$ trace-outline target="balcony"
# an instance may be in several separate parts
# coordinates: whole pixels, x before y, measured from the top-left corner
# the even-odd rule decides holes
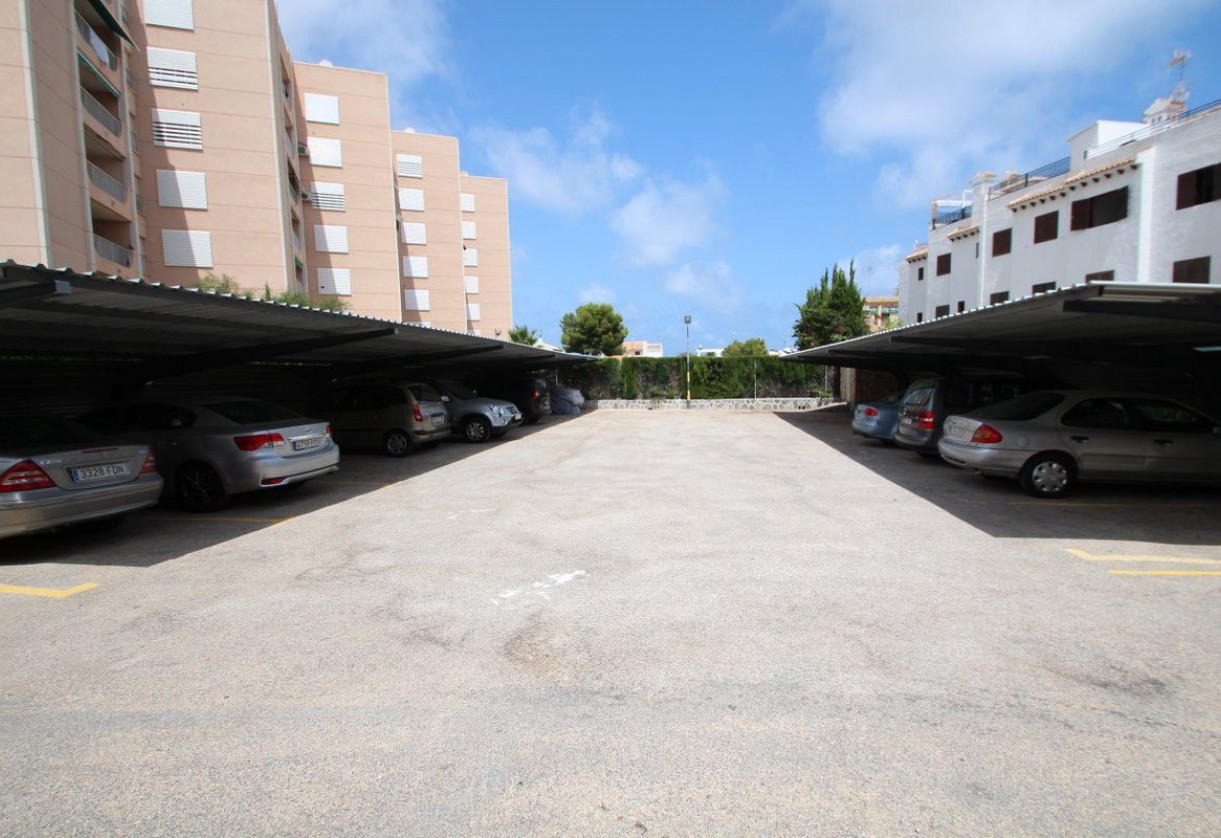
[[[1054,177],[1066,174],[1070,171],[1070,158],[1066,157],[1020,175],[1010,175],[990,187],[988,196],[990,200],[994,198],[1016,192]]]
[[[93,238],[94,247],[98,257],[109,261],[125,268],[129,268],[131,264],[131,254],[130,249],[95,234]]]
[[[91,162],[87,162],[87,169],[90,182],[96,187],[119,203],[125,204],[127,200],[127,187],[120,181],[107,173]]]
[[[121,123],[119,118],[112,113],[86,90],[82,88],[80,94],[83,107],[87,114],[103,127],[118,141],[121,137]]]
[[[117,72],[119,68],[119,57],[104,41],[83,16],[79,12],[75,12],[77,27],[80,37],[98,59],[112,71]]]
[[[971,217],[973,207],[969,204],[958,209],[936,215],[931,221],[930,225],[931,229],[959,222]]]
[[[303,253],[302,241],[298,233],[295,230],[291,232],[291,237],[293,245],[294,253]]]

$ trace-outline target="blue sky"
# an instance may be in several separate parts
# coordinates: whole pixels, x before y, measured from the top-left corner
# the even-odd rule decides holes
[[[771,348],[790,345],[796,304],[827,267],[854,258],[865,293],[894,293],[897,263],[926,234],[930,200],[961,191],[977,170],[1028,170],[1067,155],[1066,138],[1096,119],[1139,120],[1142,110],[1178,78],[1167,65],[1176,49],[1193,52],[1187,75],[1193,106],[1221,98],[1221,0],[1070,0],[895,2],[884,0],[793,0],[789,2],[482,0],[346,0],[336,19],[333,0],[279,0],[281,21],[295,58],[384,71],[391,77],[393,127],[459,136],[464,171],[509,178],[515,318],[558,344],[560,317],[585,301],[609,302],[624,316],[632,338],[664,342],[668,355],[684,351],[683,314],[692,314],[691,346],[720,346],[736,338],[763,337]]]

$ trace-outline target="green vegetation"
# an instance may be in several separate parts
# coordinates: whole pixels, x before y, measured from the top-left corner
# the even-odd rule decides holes
[[[622,352],[622,345],[629,332],[621,317],[609,303],[589,303],[578,307],[575,311],[564,315],[561,321],[563,347],[564,351],[592,355],[614,355]]]
[[[855,266],[851,263],[847,274],[837,265],[830,271],[825,271],[818,286],[808,289],[805,303],[797,305],[799,317],[794,326],[794,336],[798,349],[807,349],[848,339],[866,334],[868,330],[864,310],[864,300],[855,282]]]
[[[761,356],[767,355],[767,348],[764,339],[755,337],[756,338],[749,338],[743,341],[733,341],[722,350],[722,357]]]
[[[509,332],[509,339],[511,342],[530,346],[534,346],[537,342],[539,338],[539,331],[524,325],[515,325]]]
[[[202,292],[213,292],[219,294],[228,294],[236,296],[250,296],[249,292],[243,289],[234,277],[227,274],[217,275],[211,272],[199,279],[196,288]]]
[[[804,397],[825,395],[822,389],[823,370],[821,366],[783,361],[777,357],[766,356],[691,357],[692,399]],[[596,399],[678,399],[684,397],[686,358],[681,356],[666,358],[627,357],[622,359],[606,358],[579,365],[562,373],[567,383],[580,389],[586,397]]]

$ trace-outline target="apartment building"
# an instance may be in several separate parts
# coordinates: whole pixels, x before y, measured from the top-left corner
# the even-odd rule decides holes
[[[899,316],[907,325],[1076,284],[1103,281],[1221,283],[1221,101],[1189,110],[1178,99],[1160,99],[1146,111],[1144,122],[1098,121],[1068,139],[1070,156],[1027,173],[1010,172],[1001,178],[982,172],[961,195],[933,200],[928,241],[917,244],[900,267]]]
[[[225,275],[250,292],[308,294],[312,299],[341,298],[354,313],[506,338],[512,324],[507,185],[503,179],[472,177],[461,171],[457,139],[391,130],[387,75],[293,60],[269,0],[0,0],[0,35],[15,47],[0,55],[4,137],[0,142],[0,171],[9,187],[0,198],[0,258],[193,286],[208,274]]]

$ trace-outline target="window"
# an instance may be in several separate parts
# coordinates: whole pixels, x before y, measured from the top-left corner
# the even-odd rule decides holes
[[[950,306],[948,304],[935,307],[934,318],[941,318],[949,315],[950,311]]]
[[[430,311],[430,292],[427,290],[404,290],[404,308],[408,311]]]
[[[339,253],[349,253],[348,226],[328,225],[314,225],[314,243],[316,252]]]
[[[164,264],[169,267],[213,267],[211,232],[176,230],[161,230]]]
[[[480,289],[480,281],[478,276],[469,275],[464,278],[465,293],[469,295],[478,294]]]
[[[918,323],[923,321],[923,312],[917,312],[916,318],[916,322]]]
[[[1182,174],[1178,176],[1176,209],[1183,209],[1221,199],[1221,163],[1213,165]]]
[[[1113,281],[1114,279],[1114,271],[1112,270],[1088,273],[1084,277],[1086,283],[1104,282]]]
[[[992,239],[992,256],[996,257],[1010,254],[1012,246],[1012,228],[1008,228],[994,233]]]
[[[315,137],[308,137],[307,142],[310,162],[315,166],[341,168],[343,164],[342,155],[342,145],[340,139],[334,139]]]
[[[208,206],[206,184],[206,173],[160,169],[156,171],[159,206],[166,207],[206,210]]]
[[[1172,280],[1176,283],[1184,283],[1205,284],[1209,283],[1210,267],[1210,256],[1173,262],[1173,269]]]
[[[936,265],[936,275],[940,276],[948,274],[951,272],[951,254],[947,254],[938,255]]]
[[[476,211],[476,202],[475,195],[471,193],[461,193],[460,202],[461,200],[461,211],[473,213]]]
[[[478,266],[478,250],[475,248],[464,248],[463,257],[463,265],[467,267],[474,267]]]
[[[1127,429],[1133,427],[1126,405],[1121,400],[1106,398],[1085,399],[1068,410],[1061,418],[1061,423],[1067,426],[1108,430]]]
[[[192,52],[151,47],[145,49],[150,82],[151,86],[194,90],[198,90],[198,81],[196,53]]]
[[[399,205],[401,210],[418,211],[424,211],[425,207],[423,190],[403,188],[398,190],[399,196]]]
[[[418,155],[398,154],[396,157],[396,169],[397,175],[401,177],[422,178],[423,174],[422,157]]]
[[[1058,211],[1055,211],[1036,217],[1034,221],[1034,243],[1036,244],[1052,240],[1058,238]]]
[[[1042,283],[1039,283],[1032,286],[1032,293],[1037,294],[1056,290],[1057,286],[1057,282],[1046,282]]]
[[[203,150],[201,115],[197,112],[160,109],[153,109],[152,113],[154,145],[162,147],[197,150]]]
[[[997,292],[990,295],[989,302],[992,305],[1003,303],[1009,301],[1009,292],[1005,291],[1006,292]]]
[[[318,293],[326,295],[337,295],[346,296],[351,295],[351,276],[350,269],[344,268],[317,268],[317,277]]]
[[[1146,430],[1158,433],[1181,433],[1212,434],[1216,426],[1211,421],[1189,409],[1173,402],[1153,399],[1138,399],[1131,399],[1128,403],[1131,414]]]
[[[423,245],[427,244],[426,231],[426,227],[425,223],[409,222],[402,223],[402,239],[405,244],[410,244]]]
[[[335,211],[346,211],[346,198],[344,185],[340,183],[322,182],[314,182],[310,183],[309,198],[314,207],[320,210]]]
[[[479,303],[467,303],[467,319],[471,322],[478,322],[481,318],[481,307]]]
[[[1126,218],[1128,214],[1128,205],[1129,187],[1123,188],[1073,202],[1071,208],[1070,229],[1075,230],[1088,229],[1116,222]]]
[[[144,24],[150,25],[191,30],[194,29],[192,0],[144,0]]]
[[[965,301],[958,301],[956,308],[956,310],[959,314],[965,311]]]
[[[924,279],[925,268],[922,266],[917,269],[917,281],[923,281]]]
[[[429,275],[429,268],[428,257],[418,256],[409,256],[402,259],[402,268],[403,276],[414,278],[427,278]]]
[[[304,94],[305,118],[309,122],[339,125],[339,99],[335,96],[308,92]]]

